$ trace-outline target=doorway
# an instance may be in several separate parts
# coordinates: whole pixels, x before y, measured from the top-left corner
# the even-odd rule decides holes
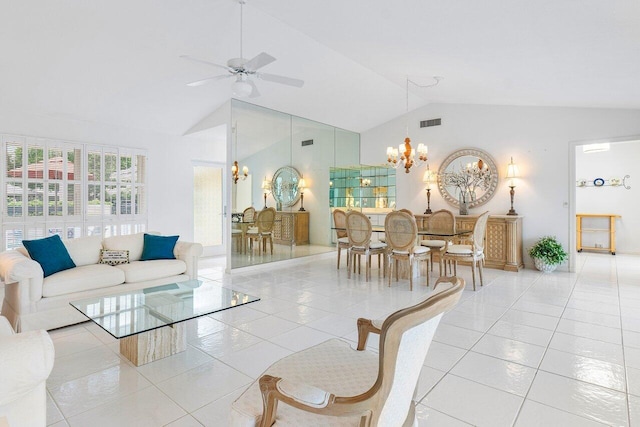
[[[203,257],[225,255],[225,222],[223,206],[224,195],[223,174],[224,164],[194,162],[193,171],[193,201],[194,223],[194,239],[203,245]]]

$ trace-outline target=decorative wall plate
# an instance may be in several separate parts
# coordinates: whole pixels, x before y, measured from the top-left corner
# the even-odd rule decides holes
[[[600,187],[598,186],[603,186],[605,182],[604,179],[600,178],[595,178],[593,182],[594,186]]]
[[[621,182],[619,178],[612,178],[608,181],[610,181],[611,186],[616,186],[620,185]]]
[[[587,181],[585,179],[581,179],[577,181],[577,186],[582,187],[586,186]]]

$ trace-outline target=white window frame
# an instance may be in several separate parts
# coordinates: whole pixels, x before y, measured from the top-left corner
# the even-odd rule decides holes
[[[63,239],[87,236],[90,226],[99,227],[102,237],[131,232],[145,231],[147,227],[147,212],[148,198],[147,172],[148,156],[146,150],[133,148],[91,144],[15,135],[0,135],[4,157],[0,165],[0,174],[2,181],[0,208],[2,212],[2,247],[8,249],[7,231],[21,230],[22,239],[51,236],[50,229],[60,229]],[[8,178],[7,146],[10,142],[22,145],[22,176],[18,178]],[[8,215],[8,184],[12,182],[22,185],[22,215],[17,217]],[[42,178],[29,178],[28,152],[30,146],[43,149]],[[42,215],[29,216],[29,184],[39,184],[42,188]],[[62,204],[62,215],[49,215],[50,184],[59,184]],[[99,215],[89,215],[89,193],[88,189],[90,184],[98,185],[101,196]],[[49,158],[50,150],[61,150],[61,179],[50,178],[49,171],[52,163]],[[100,152],[100,180],[89,180],[89,165],[88,160],[90,152]],[[79,199],[83,205],[72,213],[68,211],[69,189],[70,185],[78,185],[80,189]],[[106,185],[114,187],[116,205],[114,214],[105,215],[105,189]],[[121,189],[126,186],[131,186],[131,206],[129,213],[121,213]],[[109,179],[105,175],[105,152],[116,156],[115,175]],[[130,182],[122,180],[121,157],[131,156]],[[68,179],[68,154],[71,150],[82,160],[75,159],[73,180]],[[137,207],[137,194],[142,194],[141,207]],[[138,162],[145,162],[139,173]],[[73,233],[69,233],[70,228],[77,229]],[[16,246],[15,242],[11,248]]]

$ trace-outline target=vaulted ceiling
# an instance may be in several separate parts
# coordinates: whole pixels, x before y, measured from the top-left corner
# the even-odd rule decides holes
[[[349,0],[246,0],[244,26],[244,54],[250,58],[264,50],[278,59],[262,71],[304,79],[305,86],[299,89],[258,80],[261,96],[250,102],[352,130],[362,131],[405,113],[405,77],[425,86],[433,83],[432,75],[445,77],[439,85],[425,90],[411,85],[410,109],[432,102],[623,108],[640,108],[640,2],[633,0],[538,0],[534,1],[474,0]],[[33,113],[145,129],[180,135],[232,97],[229,79],[194,88],[185,86],[188,82],[219,74],[220,70],[178,58],[185,54],[221,63],[239,55],[239,6],[234,0],[60,0],[0,1],[0,107]]]

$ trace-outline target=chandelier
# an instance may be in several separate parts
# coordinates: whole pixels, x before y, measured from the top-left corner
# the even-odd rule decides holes
[[[436,86],[443,77],[433,77],[436,81],[433,85],[423,86],[419,85],[412,81],[407,76],[406,83],[406,115],[407,119],[406,130],[407,135],[403,143],[396,148],[391,146],[387,148],[387,163],[391,166],[397,168],[404,167],[405,173],[409,173],[412,166],[421,166],[427,163],[428,157],[428,147],[422,143],[418,144],[417,150],[411,146],[411,140],[409,137],[409,82],[421,88],[424,88]]]

